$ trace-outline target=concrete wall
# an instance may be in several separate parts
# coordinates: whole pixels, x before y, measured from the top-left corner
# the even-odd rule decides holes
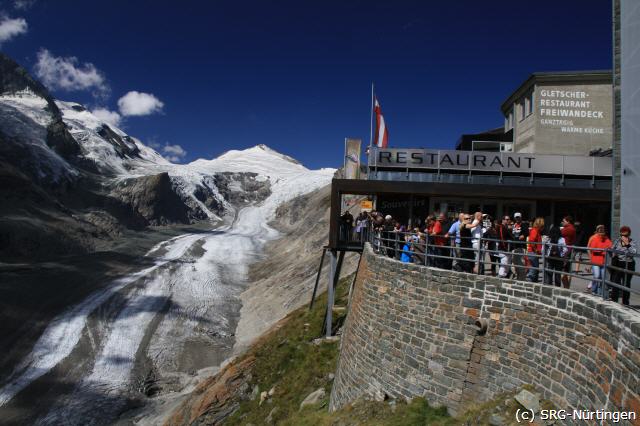
[[[558,84],[536,83],[534,91],[534,112],[520,121],[522,102],[517,102],[514,109],[517,111],[514,132],[514,152],[566,155],[588,155],[591,150],[599,148],[606,149],[612,147],[613,131],[613,113],[612,88],[610,84]],[[567,115],[575,112],[588,114],[590,117],[572,117]],[[579,106],[571,106],[565,102],[579,102]],[[568,92],[572,97],[562,96],[561,92]]]
[[[535,148],[536,153],[575,155],[588,155],[591,150],[599,148],[608,149],[612,147],[613,130],[612,132],[613,118],[612,86],[608,84],[558,85],[546,85],[536,85],[535,94],[535,113],[536,117]],[[548,106],[555,101],[573,101],[586,102],[588,106],[575,107],[565,106]],[[550,95],[558,91],[565,91],[578,94],[584,94],[584,98],[573,99]],[[580,113],[590,113],[598,117],[566,117],[559,115],[563,111],[576,111]],[[549,120],[561,120],[564,124],[550,124]],[[548,115],[555,110],[557,116]]]
[[[537,127],[537,116],[535,108],[531,114],[525,115],[523,119],[520,119],[522,112],[524,109],[524,103],[522,102],[514,107],[517,111],[514,129],[514,151],[519,152],[534,153],[536,148],[535,145],[535,134]]]
[[[620,93],[620,0],[613,0],[612,4],[613,60],[613,109],[614,113],[613,132],[612,155],[613,162],[612,181],[612,217],[611,221],[612,229],[615,230],[620,227],[620,196],[621,164],[621,148],[620,144],[621,140],[620,135],[621,110]]]
[[[571,409],[604,408],[640,411],[640,314],[588,295],[551,287],[405,264],[374,254],[367,245],[359,270],[342,339],[339,363],[331,398],[331,408],[335,409],[355,400],[383,392],[393,398],[425,396],[431,404],[447,406],[454,414],[468,403],[488,400],[500,392],[511,390],[523,384],[534,384],[545,398],[552,400],[558,408]],[[487,334],[479,335],[474,324],[479,317],[488,321]]]
[[[621,106],[620,129],[620,161],[621,165],[620,194],[621,224],[630,226],[637,240],[640,235],[640,107],[640,49],[640,8],[637,0],[620,0],[620,100]]]
[[[529,102],[526,93],[512,104],[514,115],[513,125],[514,133],[514,152],[560,155],[587,155],[594,149],[607,149],[612,147],[613,137],[613,92],[611,84],[593,83],[584,84],[565,83],[551,83],[537,80],[533,85],[533,112],[526,114],[525,104]],[[575,117],[575,113],[588,115]],[[505,123],[505,132],[510,130]],[[567,102],[577,102],[572,104]]]

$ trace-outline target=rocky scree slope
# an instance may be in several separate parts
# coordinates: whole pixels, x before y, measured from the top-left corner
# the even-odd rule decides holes
[[[330,187],[326,186],[313,192],[295,198],[279,206],[270,225],[281,233],[282,238],[269,242],[259,260],[250,266],[251,286],[241,294],[242,301],[241,318],[237,328],[235,353],[241,353],[257,338],[290,312],[309,302],[314,286],[323,246],[327,243],[327,231],[329,227],[330,203]],[[341,276],[345,276],[355,271],[359,257],[356,253],[350,253],[345,256]],[[327,289],[329,261],[326,257],[319,284],[319,293]]]

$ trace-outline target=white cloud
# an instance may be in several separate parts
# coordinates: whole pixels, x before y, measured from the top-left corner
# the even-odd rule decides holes
[[[49,88],[69,91],[92,90],[93,95],[98,98],[104,98],[108,97],[110,90],[103,73],[98,70],[92,63],[85,63],[80,65],[77,57],[55,57],[46,49],[41,49],[37,54],[38,61],[35,66],[35,74]]]
[[[183,149],[180,145],[176,144],[175,145],[165,144],[162,150],[164,154],[164,158],[172,162],[180,162],[187,155],[187,151]]]
[[[14,0],[13,5],[14,3],[14,8],[20,10],[26,10],[31,8],[36,2],[36,0]]]
[[[105,108],[98,108],[91,111],[91,113],[101,120],[107,123],[115,126],[119,126],[122,118],[119,113],[115,111],[111,111]]]
[[[121,116],[144,116],[159,112],[160,112],[165,104],[152,94],[134,91],[130,91],[123,96],[118,100],[118,105]]]
[[[0,16],[0,45],[16,36],[27,32],[28,26],[26,20],[22,18],[17,18],[13,19],[6,16]]]

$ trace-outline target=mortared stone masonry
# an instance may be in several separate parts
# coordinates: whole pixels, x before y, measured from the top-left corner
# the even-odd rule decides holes
[[[449,271],[404,263],[375,254],[367,244],[364,251],[354,289],[342,338],[338,368],[329,406],[334,410],[360,398],[388,397],[409,399],[422,395],[433,405],[445,405],[453,415],[463,409],[466,404],[486,401],[503,392],[512,390],[526,384],[533,384],[545,399],[549,399],[560,409],[600,409],[634,411],[640,416],[640,314],[590,295],[550,286]],[[483,322],[487,331],[479,330]]]

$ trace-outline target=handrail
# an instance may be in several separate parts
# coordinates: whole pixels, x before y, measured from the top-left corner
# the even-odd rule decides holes
[[[553,243],[547,240],[539,241],[505,240],[480,236],[470,237],[443,235],[431,235],[421,232],[390,230],[374,226],[370,223],[363,233],[366,238],[355,238],[352,242],[370,242],[377,253],[400,259],[404,252],[413,264],[417,258],[422,265],[451,268],[448,261],[462,263],[467,273],[471,262],[473,273],[483,274],[486,265],[506,268],[510,277],[512,269],[526,269],[529,280],[537,282],[541,274],[543,283],[550,284],[555,280],[557,287],[559,277],[586,279],[599,286],[597,294],[605,299],[609,298],[610,293],[622,292],[623,300],[628,302],[628,294],[640,294],[640,291],[624,285],[633,278],[640,276],[640,272],[611,264],[616,254],[631,257],[634,261],[626,262],[628,266],[635,265],[635,258],[640,257],[640,253],[628,253],[610,248],[605,249]],[[603,268],[598,277],[591,277],[579,271],[579,266]],[[530,259],[530,264],[514,264],[514,255]],[[559,247],[561,253],[566,249],[566,256],[550,256],[552,247]],[[595,251],[603,259],[603,263],[593,262],[592,255]],[[445,241],[441,244],[436,244],[437,237]],[[502,244],[506,244],[507,250],[499,250]],[[588,254],[588,261],[583,261],[583,254]],[[404,250],[404,245],[409,245],[409,251]],[[452,244],[457,240],[461,240],[459,245]],[[528,250],[533,246],[533,251]]]

